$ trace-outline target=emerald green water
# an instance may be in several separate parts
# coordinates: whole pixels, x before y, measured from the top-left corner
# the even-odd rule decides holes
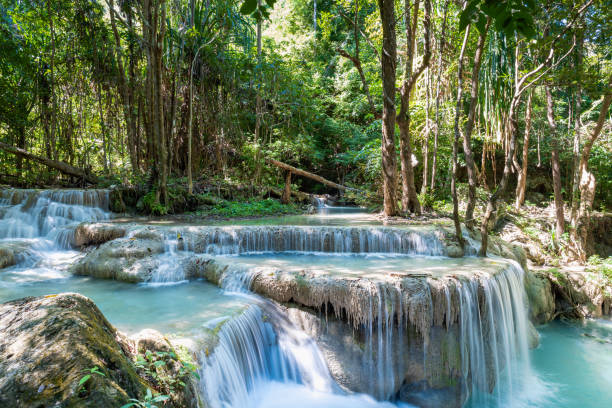
[[[565,322],[555,321],[538,328],[541,338],[541,343],[538,348],[532,351],[532,365],[540,380],[548,387],[549,395],[542,402],[542,406],[565,408],[596,408],[612,406],[612,320],[597,319],[584,322]]]

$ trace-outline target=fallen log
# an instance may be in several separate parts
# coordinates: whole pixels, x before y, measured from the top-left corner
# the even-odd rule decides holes
[[[84,170],[70,165],[66,163],[49,159],[29,152],[23,149],[12,146],[2,142],[0,142],[0,149],[18,156],[32,160],[59,171],[65,174],[80,178],[90,183],[94,184],[98,182],[98,179]]]
[[[306,203],[312,203],[313,200],[311,194],[293,190],[290,191],[291,196],[295,197],[299,202]],[[283,190],[272,187],[269,187],[267,193],[268,194],[275,197],[281,199],[285,191]]]
[[[285,163],[270,158],[266,160],[271,164],[278,167],[291,173],[311,179],[333,188],[335,188],[344,191],[348,190],[355,191],[360,191],[354,188],[345,186],[335,183],[315,174],[299,169]]]

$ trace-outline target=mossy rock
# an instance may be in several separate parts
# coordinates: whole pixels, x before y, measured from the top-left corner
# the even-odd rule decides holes
[[[41,297],[30,297],[6,303],[0,305],[0,407],[118,407],[128,402],[130,398],[142,399],[146,395],[147,384],[136,372],[131,362],[128,345],[110,324],[91,300],[79,294],[63,294]],[[78,382],[94,367],[98,367],[102,374],[94,374],[81,386]]]

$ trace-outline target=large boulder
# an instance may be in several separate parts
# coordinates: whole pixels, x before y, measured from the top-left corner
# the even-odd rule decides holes
[[[157,332],[149,331],[139,334],[133,341],[120,333],[109,323],[91,300],[79,294],[66,293],[41,297],[31,297],[0,304],[0,406],[8,408],[20,407],[119,407],[133,399],[144,400],[148,389],[171,396],[164,407],[198,407],[198,401],[193,384],[184,379],[188,386],[170,392],[162,383],[150,377],[151,367],[147,370],[134,364],[140,352],[140,361],[147,358],[146,350],[167,360],[163,367],[165,375],[180,376],[180,363],[170,343]]]
[[[119,238],[126,236],[126,228],[120,225],[99,223],[84,223],[79,225],[78,225],[74,232],[72,245],[77,248],[85,246],[98,245]]]
[[[141,233],[136,233],[132,237],[113,240],[105,243],[90,251],[71,268],[71,272],[77,275],[86,275],[99,278],[114,279],[129,282],[139,282],[148,281],[158,265],[155,255],[164,252],[163,240],[161,235],[145,231]]]
[[[0,406],[7,407],[50,406],[81,407],[119,407],[130,399],[145,397],[147,383],[139,377],[130,361],[130,351],[126,343],[90,300],[78,294],[63,294],[34,298],[25,298],[0,305]],[[93,374],[81,387],[78,382],[96,365],[102,374]]]

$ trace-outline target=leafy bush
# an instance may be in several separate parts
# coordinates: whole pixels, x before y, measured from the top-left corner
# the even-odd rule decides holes
[[[418,195],[418,199],[423,209],[427,210],[431,210],[434,208],[434,204],[436,200],[434,195],[428,192],[425,192]]]
[[[156,191],[152,190],[142,197],[139,201],[137,205],[137,209],[141,212],[148,214],[155,215],[159,216],[168,214],[168,208],[155,200]]]
[[[225,217],[239,217],[262,216],[288,214],[294,214],[300,212],[299,208],[293,204],[283,204],[276,200],[268,198],[269,199],[246,201],[248,202],[236,202],[224,201],[215,205],[209,210],[206,212],[210,215]]]

